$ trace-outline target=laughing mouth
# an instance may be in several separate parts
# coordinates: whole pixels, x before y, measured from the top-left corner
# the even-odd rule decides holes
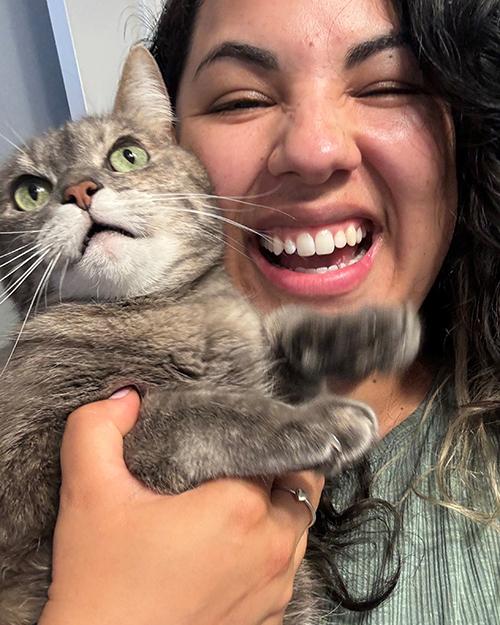
[[[82,246],[81,253],[83,257],[93,237],[98,234],[104,232],[109,232],[121,235],[130,238],[135,239],[135,236],[129,232],[123,229],[116,226],[105,224],[98,223],[94,222],[88,231],[83,241]]]
[[[268,233],[259,238],[259,248],[261,253],[269,263],[281,269],[308,274],[321,274],[340,270],[357,263],[363,258],[372,245],[374,232],[373,224],[364,223],[354,223],[343,229],[334,227],[315,228],[310,231],[305,229],[296,233],[290,232]]]

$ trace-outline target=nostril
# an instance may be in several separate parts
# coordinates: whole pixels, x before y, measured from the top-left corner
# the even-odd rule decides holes
[[[88,210],[90,207],[92,202],[92,198],[103,186],[91,180],[85,180],[76,184],[69,185],[63,192],[63,203],[68,204],[74,204],[84,210]]]

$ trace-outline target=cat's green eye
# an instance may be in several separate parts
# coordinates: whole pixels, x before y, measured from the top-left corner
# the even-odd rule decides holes
[[[14,200],[18,209],[25,211],[31,211],[43,208],[48,202],[53,189],[52,185],[48,180],[37,177],[28,176],[22,179],[15,188],[14,193]]]
[[[146,166],[150,159],[148,153],[142,148],[136,145],[127,145],[114,150],[109,157],[109,162],[111,166],[116,172],[125,173],[140,169]]]

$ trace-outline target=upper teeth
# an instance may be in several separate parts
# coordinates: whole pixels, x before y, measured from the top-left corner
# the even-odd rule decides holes
[[[315,255],[325,255],[333,253],[336,248],[339,249],[346,247],[346,245],[353,247],[360,243],[367,234],[366,228],[363,226],[356,227],[351,225],[344,230],[337,230],[334,235],[330,230],[326,229],[321,230],[314,236],[308,232],[301,232],[295,239],[287,237],[284,241],[276,235],[263,237],[261,239],[261,245],[276,255],[280,255],[284,252],[288,254],[292,254],[296,253],[300,256],[307,257]]]

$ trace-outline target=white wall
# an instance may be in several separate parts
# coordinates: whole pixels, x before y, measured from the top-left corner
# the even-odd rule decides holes
[[[49,127],[60,125],[69,115],[65,92],[47,8],[45,0],[0,0],[0,134],[15,142],[20,143],[19,135],[24,139],[40,133]],[[0,160],[4,159],[13,147],[4,138],[0,137]]]
[[[150,9],[150,5],[155,9],[155,0],[63,0],[49,0],[49,5],[65,5],[68,20],[77,61],[84,101],[85,111],[90,114],[106,112],[111,108],[123,62],[130,47],[144,38],[148,34],[144,18],[145,8]],[[73,116],[78,116],[78,111]]]

